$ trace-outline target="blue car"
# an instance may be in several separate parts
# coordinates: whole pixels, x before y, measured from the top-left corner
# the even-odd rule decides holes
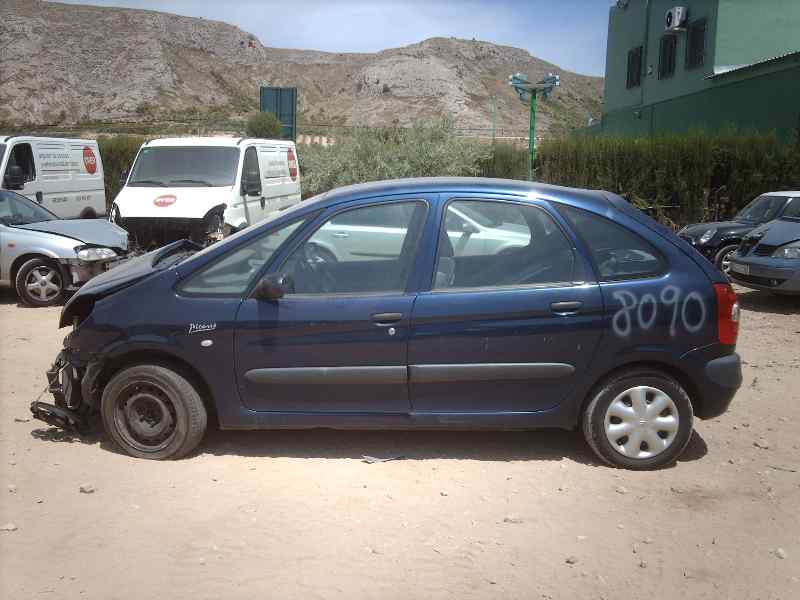
[[[434,178],[379,182],[338,189],[302,203],[205,249],[183,240],[131,260],[89,281],[64,306],[59,325],[73,327],[48,376],[56,404],[33,403],[32,414],[54,425],[80,427],[98,412],[110,437],[129,455],[153,459],[181,458],[197,447],[211,421],[223,429],[409,429],[413,428],[582,429],[591,448],[608,464],[633,469],[657,468],[675,462],[691,438],[694,417],[713,417],[725,411],[741,383],[740,357],[735,353],[739,314],[735,294],[724,275],[685,242],[614,194],[513,181],[465,178]],[[470,239],[490,231],[478,245]]]

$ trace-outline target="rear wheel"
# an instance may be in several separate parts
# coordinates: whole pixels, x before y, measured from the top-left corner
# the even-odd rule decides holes
[[[64,281],[58,265],[52,261],[44,258],[34,258],[25,262],[17,272],[15,283],[17,293],[21,301],[28,306],[39,307],[53,306],[62,302],[64,298]]]
[[[612,378],[596,391],[583,415],[583,431],[588,444],[602,460],[614,466],[636,470],[656,469],[674,463],[684,450],[692,434],[693,422],[693,411],[690,399],[679,383],[671,377],[658,371],[639,369]]]
[[[101,411],[105,429],[115,442],[127,453],[138,458],[157,459],[176,459],[185,456],[198,446],[205,432],[207,424],[207,413],[202,400],[196,389],[184,376],[173,370],[159,365],[138,365],[125,369],[114,375],[105,388],[102,396]]]

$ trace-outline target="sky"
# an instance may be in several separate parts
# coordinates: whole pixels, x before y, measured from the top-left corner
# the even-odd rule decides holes
[[[604,71],[608,16],[611,0],[238,0],[59,0],[71,3],[148,9],[229,22],[258,37],[262,44],[273,47],[311,49],[335,52],[371,52],[415,43],[430,37],[455,37],[480,40],[523,48],[536,56],[566,69],[584,74],[603,76]]]

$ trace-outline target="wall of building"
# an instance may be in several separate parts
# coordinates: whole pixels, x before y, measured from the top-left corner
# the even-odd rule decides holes
[[[800,51],[800,0],[719,0],[717,36],[715,42],[715,71],[719,73],[740,66],[750,64],[792,52]]]
[[[630,0],[625,8],[614,6],[610,9],[605,88],[604,112],[600,129],[605,133],[628,135],[648,135],[661,132],[683,132],[693,129],[717,130],[736,123],[741,130],[776,131],[782,139],[791,140],[800,111],[800,59],[796,56],[720,75],[722,64],[750,64],[792,51],[793,47],[800,46],[800,0]],[[687,32],[678,32],[674,76],[662,79],[658,76],[660,41],[665,34],[664,23],[666,12],[675,5],[688,6],[690,23],[703,19],[707,22],[704,66],[693,69],[686,68]],[[642,86],[626,89],[628,51],[644,44]]]

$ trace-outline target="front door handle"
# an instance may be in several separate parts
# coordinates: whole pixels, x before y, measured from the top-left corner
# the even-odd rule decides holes
[[[403,313],[377,313],[372,315],[372,320],[376,325],[383,326],[387,326],[399,322],[403,317]]]
[[[43,202],[43,192],[41,191],[37,191],[35,194],[35,196],[37,203],[42,204]]]
[[[561,315],[570,315],[577,314],[584,304],[579,301],[562,301],[560,302],[555,302],[550,305],[552,312]]]
[[[346,232],[335,232],[332,234],[334,238],[348,238],[349,236],[350,235]]]
[[[266,198],[263,195],[260,199],[260,203],[261,209],[264,209],[265,207]]]

